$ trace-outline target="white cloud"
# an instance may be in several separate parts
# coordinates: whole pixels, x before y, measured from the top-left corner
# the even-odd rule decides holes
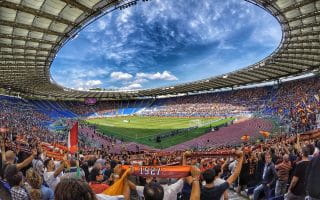
[[[97,86],[102,84],[103,83],[99,80],[90,80],[86,82],[85,83],[86,86],[91,86],[89,87],[93,86]]]
[[[67,76],[71,79],[81,79],[86,77],[89,78],[94,78],[98,76],[105,76],[109,74],[109,71],[110,69],[100,67],[96,67],[89,69],[88,70],[86,66],[79,65],[81,66],[71,67],[65,67],[61,69],[56,71],[56,73],[60,74],[62,77],[62,78],[66,78],[64,77]]]
[[[145,78],[143,79],[158,80],[163,80],[174,81],[178,80],[178,78],[172,74],[170,73],[172,72],[166,71],[161,72],[163,73],[158,72],[153,74],[151,73],[137,73],[136,76],[138,79],[142,79]]]
[[[105,29],[107,24],[106,23],[106,22],[102,20],[98,20],[98,27],[100,31]]]
[[[148,80],[143,78],[135,77],[137,78],[133,81],[131,82],[134,83],[139,83],[139,84],[143,83],[148,82]]]
[[[255,29],[252,34],[251,37],[251,41],[256,42],[261,44],[259,45],[270,46],[274,46],[274,44],[280,43],[281,39],[279,36],[281,36],[281,29],[278,28],[280,27],[267,27],[267,24],[265,29]]]
[[[120,88],[120,90],[131,90],[138,89],[142,88],[142,85],[138,83],[133,83],[125,87]]]
[[[87,81],[80,79],[76,79],[78,80],[73,80],[72,83],[74,89],[81,90],[88,90],[92,88],[99,87],[102,85],[102,81],[100,80],[87,80]]]
[[[131,74],[122,72],[112,72],[110,76],[112,79],[117,80],[128,80],[132,78],[133,76]]]

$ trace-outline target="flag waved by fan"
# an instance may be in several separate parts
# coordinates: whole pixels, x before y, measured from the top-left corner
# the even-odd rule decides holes
[[[243,135],[241,138],[242,141],[246,142],[250,140],[250,136],[248,135]]]
[[[266,131],[259,131],[259,132],[263,137],[268,138],[270,136],[270,132]]]
[[[77,152],[78,152],[78,122],[76,122],[70,130],[68,136],[68,149],[71,154],[73,154]]]

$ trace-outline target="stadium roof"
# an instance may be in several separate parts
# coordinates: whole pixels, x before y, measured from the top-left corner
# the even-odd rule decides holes
[[[100,16],[112,11],[135,3],[142,2],[142,0],[27,0],[0,0],[0,87],[10,91],[18,92],[25,95],[36,96],[45,98],[49,97],[62,99],[71,98],[84,98],[89,97],[115,99],[126,99],[141,97],[174,94],[217,89],[250,84],[279,79],[279,78],[318,70],[320,65],[320,0],[246,0],[270,12],[280,22],[282,29],[282,40],[278,48],[264,60],[240,70],[203,80],[161,88],[140,90],[127,92],[113,91],[106,92],[80,91],[65,88],[53,82],[50,75],[50,66],[57,52],[66,42],[74,37],[86,25]]]

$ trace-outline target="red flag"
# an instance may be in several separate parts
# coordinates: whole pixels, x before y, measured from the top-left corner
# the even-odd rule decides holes
[[[246,142],[250,140],[250,136],[248,135],[244,135],[241,137],[241,141],[242,140]]]
[[[262,134],[265,138],[268,138],[270,136],[270,132],[266,131],[259,131],[261,135]]]
[[[68,148],[71,153],[74,153],[78,151],[78,122],[76,122],[71,129],[68,136]]]

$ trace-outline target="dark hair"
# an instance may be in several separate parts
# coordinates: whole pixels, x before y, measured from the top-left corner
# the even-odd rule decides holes
[[[18,186],[22,180],[22,173],[19,173],[19,172],[16,166],[14,165],[8,165],[5,170],[5,174],[4,176],[7,181],[11,187],[16,186]]]
[[[76,160],[72,159],[70,161],[70,166],[72,167],[76,167],[77,165],[77,164]]]
[[[302,154],[304,157],[308,157],[310,154],[310,149],[307,147],[303,147],[302,150]]]
[[[216,175],[215,170],[211,169],[208,169],[204,171],[202,175],[203,177],[203,178],[207,184],[209,184],[213,182],[215,178]]]
[[[313,153],[315,149],[315,148],[312,144],[308,144],[306,147],[309,149],[309,153],[312,154],[313,154]]]
[[[213,168],[215,172],[215,175],[218,176],[218,175],[222,170],[221,165],[215,165],[217,166],[213,166],[215,167]]]
[[[90,173],[90,176],[89,177],[90,181],[96,181],[96,176],[99,176],[100,174],[100,169],[96,167],[92,168],[92,169]]]
[[[47,168],[50,161],[51,161],[50,157],[49,159],[46,159],[43,164],[45,168]]]
[[[8,179],[7,180],[8,182],[11,187],[15,186],[19,186],[22,180],[22,174],[20,173],[18,173],[14,175]]]
[[[54,193],[55,198],[53,199],[58,200],[97,200],[96,196],[90,187],[86,182],[79,179],[70,178],[66,178],[61,180],[59,184],[57,186]]]
[[[158,183],[153,183],[155,182],[148,184],[144,187],[144,191],[143,192],[145,200],[163,200],[164,195],[164,191],[162,186]]]

